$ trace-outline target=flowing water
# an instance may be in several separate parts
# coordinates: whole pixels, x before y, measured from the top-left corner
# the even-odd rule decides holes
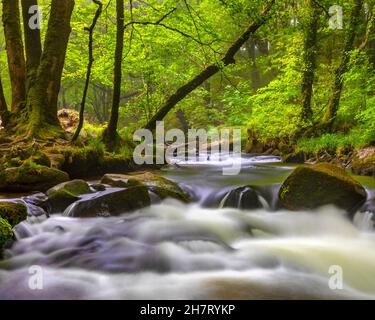
[[[277,194],[280,184],[293,169],[279,163],[279,159],[274,157],[244,157],[234,160],[242,162],[242,172],[236,176],[222,176],[222,167],[232,164],[228,158],[202,157],[199,162],[178,162],[173,166],[162,171],[162,175],[177,182],[194,197],[195,203],[187,205],[169,199],[138,211],[118,217],[85,219],[71,218],[60,215],[22,223],[15,228],[17,240],[6,252],[6,259],[0,262],[0,298],[7,299],[233,299],[327,299],[346,298],[350,299],[375,298],[375,237],[372,214],[367,212],[357,213],[353,221],[349,220],[343,212],[333,207],[325,207],[313,212],[290,212],[277,209]],[[242,210],[235,208],[222,208],[223,199],[230,190],[243,185],[253,185],[264,208],[253,210]],[[30,290],[31,266],[41,266],[43,290]],[[332,287],[332,278],[342,274],[343,288]],[[373,195],[373,190],[369,188],[369,195]]]

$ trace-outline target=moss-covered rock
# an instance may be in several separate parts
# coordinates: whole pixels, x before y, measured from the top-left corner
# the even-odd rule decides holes
[[[368,176],[372,176],[375,177],[375,147],[370,147],[372,148],[367,148],[359,150],[357,150],[353,158],[352,163],[352,169],[353,173],[360,175]]]
[[[32,162],[27,161],[22,166],[18,167],[8,168],[0,172],[0,190],[4,192],[18,192],[41,191],[45,191],[59,183],[65,182],[69,180],[68,174],[62,171],[44,166],[38,165]]]
[[[91,193],[90,187],[86,181],[77,179],[77,180],[68,181],[55,186],[47,191],[48,199],[51,209],[51,213],[62,212],[66,209],[69,205],[78,200],[80,195]]]
[[[67,148],[62,151],[64,155],[65,159],[61,166],[62,170],[69,173],[70,176],[74,178],[81,177],[96,176],[94,175],[100,174],[101,168],[103,164],[103,151],[97,149],[93,147],[85,147],[81,148],[71,147],[72,148]]]
[[[51,161],[50,159],[44,152],[38,151],[29,158],[30,161],[36,164],[48,167],[52,166],[51,165]]]
[[[23,203],[9,202],[0,202],[0,218],[7,220],[12,227],[27,219],[27,208]]]
[[[102,177],[101,183],[110,185],[114,187],[125,187],[139,185],[144,185],[151,191],[158,195],[161,199],[172,198],[185,202],[189,202],[189,195],[180,188],[177,183],[149,172],[135,172],[130,174],[107,174]]]
[[[12,228],[8,221],[2,218],[0,218],[0,252],[2,248],[6,243],[8,241],[13,238],[13,233]],[[1,251],[0,253],[1,255]]]
[[[137,186],[135,187],[131,187],[127,189],[115,190],[108,190],[102,193],[96,194],[91,197],[87,197],[72,204],[64,213],[65,216],[86,218],[93,217],[100,217],[115,216],[138,209],[151,205],[150,197],[146,186]]]
[[[354,212],[359,206],[363,204],[366,199],[366,192],[362,185],[356,181],[346,173],[344,169],[330,164],[323,163],[321,164],[309,166],[305,165],[298,167],[286,180],[283,184],[279,192],[279,200],[281,205],[285,208],[292,210],[313,209],[325,205],[332,204],[349,212]]]
[[[91,184],[91,188],[92,188],[97,191],[105,191],[106,189],[105,185],[100,183],[93,183],[95,184]]]

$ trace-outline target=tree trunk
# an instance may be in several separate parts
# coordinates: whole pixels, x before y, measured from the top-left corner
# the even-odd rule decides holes
[[[369,58],[369,60],[373,67],[375,68],[375,4],[373,4],[370,10],[371,14],[370,20],[368,22],[368,32],[367,32],[365,41],[367,54]]]
[[[104,134],[104,140],[108,149],[112,151],[115,147],[117,142],[117,128],[119,116],[119,108],[121,92],[122,68],[123,49],[124,35],[124,0],[116,0],[116,23],[117,27],[116,40],[115,59],[114,66],[114,79],[113,92],[111,113],[109,123],[107,128]]]
[[[57,129],[61,129],[57,115],[57,104],[66,52],[71,29],[70,24],[71,15],[74,7],[74,0],[52,0],[50,14],[41,61],[37,71],[36,79],[29,90],[27,100],[27,108],[29,124],[29,135],[39,135],[40,128],[51,126]]]
[[[38,27],[34,28],[29,27],[30,18],[36,14],[36,12],[29,13],[30,8],[34,6],[38,6],[38,0],[21,0],[23,17],[24,33],[25,42],[26,62],[26,93],[30,87],[30,84],[34,83],[37,73],[38,68],[41,60],[42,50],[40,30]]]
[[[323,126],[329,131],[331,131],[338,111],[343,87],[343,76],[348,70],[350,59],[350,53],[354,48],[354,42],[356,34],[357,29],[360,21],[360,15],[363,3],[363,0],[354,0],[354,4],[353,8],[351,12],[350,20],[348,30],[347,28],[345,43],[340,65],[335,72],[335,79],[333,87],[333,95],[330,101],[323,119]]]
[[[188,119],[187,119],[183,110],[179,109],[176,112],[176,116],[180,123],[182,127],[183,133],[184,131],[185,136],[187,136],[190,126],[189,128],[189,124]]]
[[[251,82],[253,90],[255,91],[261,87],[261,78],[259,70],[256,63],[256,37],[250,37],[249,41],[246,44],[246,46],[249,58],[251,62]]]
[[[3,115],[8,112],[7,104],[5,98],[2,84],[2,80],[0,77],[0,115],[2,122],[2,126],[4,126],[4,122]]]
[[[214,64],[209,66],[194,78],[184,85],[179,88],[173,95],[169,97],[165,103],[148,123],[144,128],[151,130],[155,129],[157,121],[161,121],[175,105],[185,98],[189,94],[211,77],[221,70],[220,64]],[[221,60],[222,66],[227,66],[231,64],[235,64],[235,55],[248,40],[252,34],[254,34],[266,21],[269,16],[270,11],[276,0],[269,0],[266,5],[261,14],[261,18],[257,21],[253,22],[245,31],[234,43],[227,51],[225,55]]]
[[[312,117],[313,111],[312,113],[311,103],[313,92],[313,86],[316,69],[317,41],[317,36],[319,17],[320,11],[317,5],[315,0],[307,0],[309,9],[309,13],[308,22],[306,23],[305,30],[304,49],[303,58],[304,70],[303,68],[302,91],[302,107],[301,120],[304,122],[308,120]]]
[[[20,20],[19,0],[3,0],[3,21],[5,38],[7,55],[9,72],[12,91],[12,97],[11,108],[12,112],[17,112],[22,109],[25,104],[25,99],[26,95],[25,90],[25,62]]]
[[[101,2],[97,0],[92,0],[98,7],[94,17],[91,26],[87,30],[89,33],[89,44],[88,42],[89,60],[87,70],[86,79],[81,103],[80,108],[79,123],[75,133],[71,141],[75,141],[78,137],[83,126],[84,118],[84,113],[87,94],[89,88],[92,66],[94,61],[93,52],[93,33],[98,20],[102,12],[102,8],[103,6]]]

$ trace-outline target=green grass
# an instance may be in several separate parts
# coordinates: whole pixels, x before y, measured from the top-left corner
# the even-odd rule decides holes
[[[348,147],[352,147],[352,148],[364,146],[370,142],[366,135],[359,134],[355,133],[345,134],[340,133],[336,134],[325,134],[319,137],[313,138],[304,138],[300,139],[297,143],[298,149],[302,151],[307,152],[317,153],[324,150],[330,150],[335,151],[338,149]]]

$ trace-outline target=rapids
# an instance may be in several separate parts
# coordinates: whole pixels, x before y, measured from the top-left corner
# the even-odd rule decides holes
[[[243,170],[236,176],[222,176],[221,171],[223,166],[230,165],[228,156],[223,159],[202,157],[201,161],[189,162],[180,161],[160,173],[166,177],[176,181],[195,198],[195,203],[186,205],[173,200],[168,200],[120,217],[83,219],[69,218],[59,214],[46,219],[24,222],[14,228],[17,240],[5,253],[5,259],[0,262],[0,298],[5,299],[324,299],[375,299],[375,237],[373,215],[368,212],[358,212],[351,222],[343,212],[333,207],[324,207],[312,212],[290,212],[277,209],[276,199],[280,184],[293,169],[280,163],[277,157],[243,157],[234,161],[241,161]],[[219,208],[222,200],[230,190],[243,185],[253,185],[262,201],[263,208],[255,210],[242,210],[234,208]],[[43,285],[43,290],[30,290],[29,285],[31,266],[41,266]],[[332,266],[342,267],[343,289],[331,289],[329,284],[332,276],[329,271]],[[374,193],[369,187],[369,195]]]

